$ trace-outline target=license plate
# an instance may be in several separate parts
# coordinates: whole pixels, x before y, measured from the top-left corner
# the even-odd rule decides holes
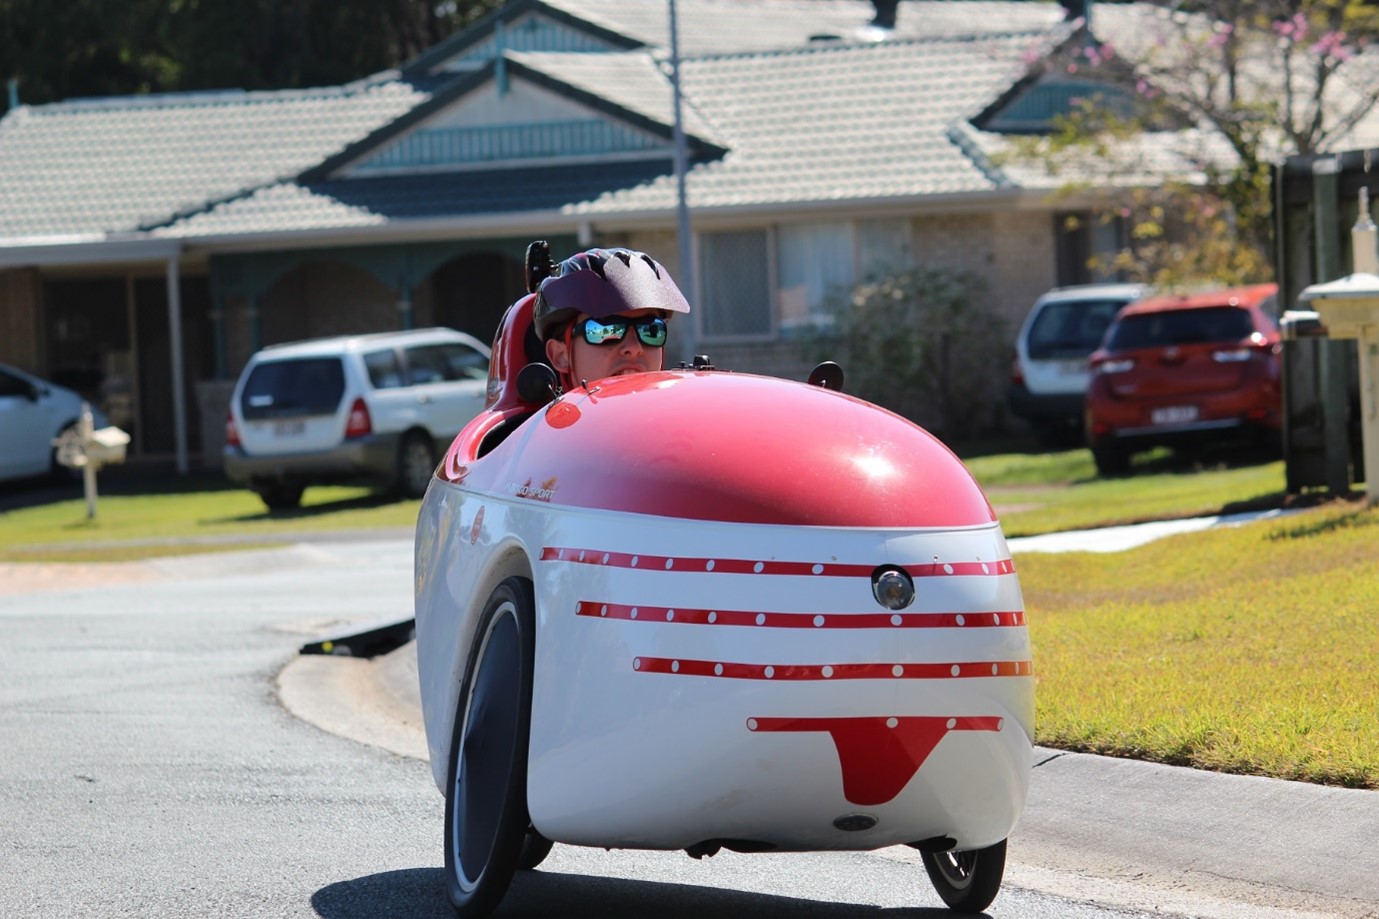
[[[1177,424],[1195,421],[1198,416],[1197,406],[1171,406],[1151,410],[1151,423],[1158,425]]]
[[[1078,360],[1066,360],[1058,362],[1058,373],[1063,376],[1078,376],[1086,373],[1088,368],[1086,361]]]
[[[283,421],[275,422],[273,426],[273,434],[277,437],[286,437],[302,435],[305,431],[305,422],[301,420],[294,421]]]

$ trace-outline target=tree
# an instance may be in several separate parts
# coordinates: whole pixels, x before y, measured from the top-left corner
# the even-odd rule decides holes
[[[991,424],[993,355],[1006,354],[1008,342],[1004,320],[990,304],[983,281],[975,274],[945,268],[921,266],[894,272],[859,285],[847,295],[832,297],[824,306],[833,319],[832,328],[815,336],[808,349],[814,359],[831,358],[842,363],[850,392],[915,421],[932,426],[947,438],[964,441]]]
[[[0,0],[0,78],[17,80],[22,102],[39,103],[77,97],[227,88],[268,89],[340,84],[397,66],[501,4],[498,0],[119,0]]]
[[[1094,72],[1098,79],[1129,93],[1138,101],[1129,111],[1106,103],[1121,96],[1088,95],[1048,138],[1028,140],[1018,146],[1022,155],[1034,155],[1055,169],[1093,172],[1102,187],[1119,186],[1120,191],[1100,218],[1122,220],[1129,226],[1129,243],[1106,267],[1166,288],[1206,280],[1241,283],[1270,277],[1271,214],[1268,194],[1271,162],[1287,154],[1324,152],[1342,148],[1379,99],[1379,50],[1369,46],[1379,30],[1379,13],[1363,0],[1201,0],[1154,7],[1143,3],[1135,26],[1109,40],[1094,7],[1091,26],[1104,40],[1075,43],[1072,51],[1049,67]],[[1177,175],[1156,184],[1132,177],[1149,175],[1171,148],[1181,159]],[[1096,170],[1086,170],[1089,155],[1100,161]],[[1069,182],[1065,193],[1087,187]]]

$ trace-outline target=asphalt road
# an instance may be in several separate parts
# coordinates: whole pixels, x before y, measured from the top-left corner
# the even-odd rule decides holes
[[[301,545],[272,550],[158,560],[119,570],[68,570],[62,577],[21,584],[14,568],[0,573],[0,917],[175,916],[448,917],[440,868],[443,804],[423,760],[322,730],[281,707],[276,683],[304,640],[343,625],[410,611],[410,547],[396,541]],[[1217,777],[1172,772],[1155,778],[1127,763],[1118,775],[1097,758],[1058,758],[1037,770],[1030,808],[1012,840],[1012,864],[991,915],[1033,917],[1375,915],[1358,878],[1379,878],[1368,821],[1362,791],[1306,800],[1337,825],[1334,851],[1282,824],[1248,827],[1257,815],[1203,811],[1194,839],[1165,838],[1174,800],[1239,802],[1238,794],[1218,795]],[[726,853],[697,862],[679,853],[613,852],[558,846],[540,870],[522,876],[498,913],[507,916],[678,917],[682,916],[921,917],[946,916],[912,852],[747,856]],[[1278,831],[1297,868],[1274,884],[1259,884],[1222,872],[1232,850],[1254,847]],[[365,661],[335,661],[352,691],[377,699],[387,685]],[[1056,766],[1066,798],[1038,793]],[[384,720],[406,721],[406,705],[381,702]],[[1280,790],[1268,792],[1268,807],[1292,800]]]

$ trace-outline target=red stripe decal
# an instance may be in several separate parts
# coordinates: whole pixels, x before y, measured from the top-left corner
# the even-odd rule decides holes
[[[831,737],[839,757],[842,774],[844,795],[849,802],[859,805],[879,805],[895,799],[950,730],[1000,732],[1004,720],[999,717],[908,716],[904,717],[809,718],[752,718],[747,721],[749,731],[761,733],[827,732]]]
[[[1004,677],[1032,675],[1032,661],[980,661],[956,663],[886,663],[806,665],[796,664],[782,665],[758,664],[651,657],[636,657],[632,665],[638,672],[721,678],[790,681],[865,679],[938,679]]]
[[[870,577],[877,566],[852,564],[644,555],[564,547],[543,547],[541,561],[556,561],[631,569],[701,573],[847,577]],[[996,576],[1014,573],[1013,559],[1008,558],[994,561],[935,562],[902,565],[912,577],[939,577],[953,575],[980,576]]]
[[[680,624],[806,629],[846,629],[1018,627],[1026,624],[1024,611],[904,613],[794,613],[696,609],[605,603],[585,600],[577,603],[576,614],[580,616],[644,622],[671,622]]]

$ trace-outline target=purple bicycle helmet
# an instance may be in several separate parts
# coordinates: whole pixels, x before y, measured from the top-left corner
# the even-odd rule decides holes
[[[598,319],[639,309],[657,309],[672,313],[689,313],[690,307],[668,272],[647,254],[624,248],[594,248],[566,259],[537,285],[533,320],[536,334],[544,342],[552,332],[581,313]]]

